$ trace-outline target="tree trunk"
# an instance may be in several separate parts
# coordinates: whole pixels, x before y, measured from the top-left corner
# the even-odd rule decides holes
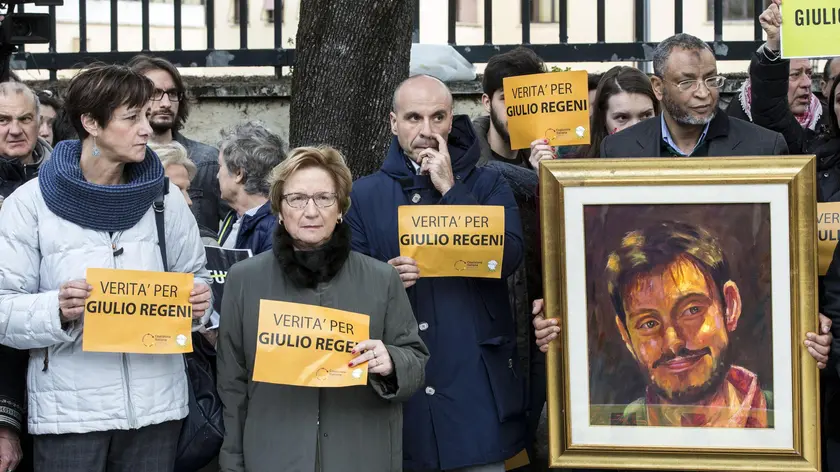
[[[290,143],[292,147],[325,144],[335,147],[344,154],[355,179],[378,170],[390,143],[390,128],[388,120],[393,92],[396,86],[408,76],[412,28],[411,13],[414,2],[403,0],[302,0],[292,82],[292,100],[290,112]]]

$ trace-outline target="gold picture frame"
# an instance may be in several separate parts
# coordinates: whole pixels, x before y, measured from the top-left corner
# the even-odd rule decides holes
[[[568,159],[543,162],[540,168],[540,198],[545,316],[559,319],[560,334],[547,353],[547,403],[550,467],[655,470],[820,472],[818,368],[803,344],[805,332],[816,331],[818,319],[816,252],[816,169],[814,156],[762,156],[758,157],[609,159]],[[578,256],[580,246],[567,247],[571,240],[587,242],[585,232],[571,233],[578,210],[566,212],[589,194],[609,198],[608,194],[625,195],[629,192],[663,195],[662,205],[673,204],[668,198],[677,188],[685,198],[699,193],[721,190],[755,189],[765,188],[779,208],[787,208],[787,225],[779,212],[770,221],[770,227],[788,227],[789,273],[778,282],[789,289],[789,304],[773,305],[772,322],[788,329],[774,318],[777,306],[790,308],[790,340],[778,340],[774,333],[770,348],[776,350],[778,342],[787,349],[774,352],[773,363],[789,365],[789,388],[785,376],[776,376],[775,384],[789,389],[790,411],[778,413],[777,417],[789,415],[789,429],[777,421],[769,433],[752,429],[722,428],[686,428],[686,438],[697,437],[696,443],[662,446],[647,443],[644,447],[605,440],[598,444],[576,439],[577,432],[604,431],[609,439],[621,432],[618,426],[591,425],[591,410],[587,409],[585,423],[574,423],[582,405],[573,403],[576,391],[582,388],[580,375],[570,379],[570,371],[583,372],[570,362],[581,342],[581,332],[569,332],[578,324],[588,325],[589,321],[570,318],[570,302],[588,297],[587,293],[569,293],[569,287],[581,274],[568,275],[569,264],[587,256]],[[742,435],[747,444],[760,434],[777,434],[790,440],[778,440],[782,447],[768,448],[762,445],[746,447],[706,446],[725,434]],[[633,427],[653,432],[675,430],[681,428],[642,425]],[[784,256],[771,256],[771,264],[784,266]],[[785,243],[775,231],[767,231],[776,243]],[[765,192],[750,192],[757,205]],[[776,304],[776,285],[770,293]],[[626,201],[617,201],[609,205],[624,205]],[[593,316],[587,308],[585,317]],[[788,351],[789,361],[783,358]]]

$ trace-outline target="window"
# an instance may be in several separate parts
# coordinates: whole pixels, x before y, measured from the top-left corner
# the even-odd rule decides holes
[[[266,22],[273,25],[276,16],[280,18],[281,24],[283,20],[283,12],[284,4],[282,0],[281,0],[280,5],[280,9],[275,16],[274,4],[275,5],[274,0],[264,0],[263,9],[263,17]]]
[[[240,25],[240,0],[233,0],[233,23],[238,25],[239,23]]]
[[[73,37],[72,39],[71,50],[70,52],[76,53],[80,52],[80,38],[78,37]],[[86,43],[88,52],[90,50],[91,40],[90,38],[86,38]]]
[[[478,22],[478,15],[477,0],[456,0],[456,23],[477,24]],[[485,0],[488,1],[492,0]]]
[[[182,5],[205,5],[205,0],[181,0]],[[174,4],[174,0],[149,0],[149,3],[159,3]],[[124,0],[131,2],[139,2],[142,0]]]
[[[557,4],[557,0],[531,0],[531,23],[559,23],[559,9]]]
[[[752,21],[755,17],[755,4],[754,0],[722,0],[723,14],[723,21]],[[714,21],[714,0],[707,0],[707,17],[710,22]]]

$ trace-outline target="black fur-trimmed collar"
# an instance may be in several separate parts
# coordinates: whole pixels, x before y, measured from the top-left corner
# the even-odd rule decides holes
[[[330,240],[323,247],[310,251],[298,251],[294,249],[292,239],[282,223],[277,226],[274,236],[273,249],[274,254],[287,276],[298,286],[309,288],[315,288],[318,284],[330,281],[339,271],[347,259],[351,249],[350,245],[351,233],[349,225],[342,223],[337,225]]]

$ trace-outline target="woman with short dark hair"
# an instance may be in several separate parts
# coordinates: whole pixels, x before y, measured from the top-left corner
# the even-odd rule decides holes
[[[188,414],[188,386],[183,355],[87,352],[82,348],[84,303],[93,289],[85,279],[87,268],[99,268],[183,272],[196,276],[190,300],[194,317],[202,317],[210,305],[209,276],[197,225],[180,191],[173,184],[164,189],[164,170],[158,158],[146,147],[151,131],[147,118],[153,85],[147,78],[125,67],[101,65],[84,70],[70,82],[66,98],[66,112],[82,141],[60,141],[34,181],[30,181],[5,200],[0,215],[0,344],[30,351],[28,383],[28,427],[34,438],[34,470],[66,472],[172,472],[183,418]],[[153,207],[154,200],[164,194],[164,225],[167,267],[163,261]]]

